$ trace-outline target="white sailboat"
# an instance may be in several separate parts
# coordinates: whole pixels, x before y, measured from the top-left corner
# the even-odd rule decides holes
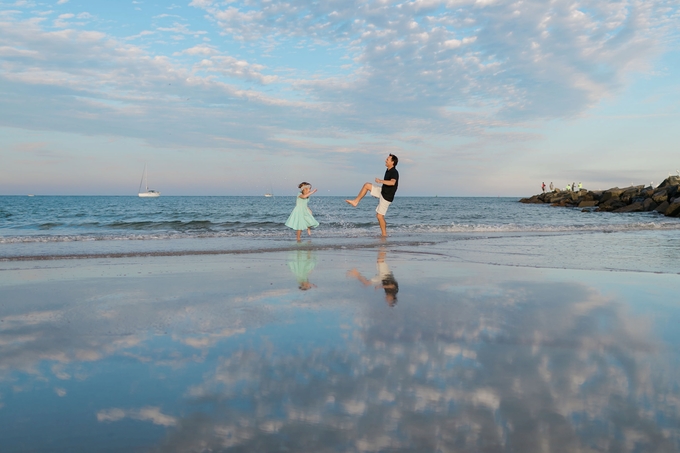
[[[273,197],[273,190],[270,184],[270,192],[264,194],[264,196],[268,198]]]
[[[138,192],[138,196],[144,198],[155,198],[159,197],[161,193],[158,191],[150,190],[148,186],[148,178],[147,173],[146,164],[145,164],[143,173]],[[146,186],[145,187],[145,192],[142,192],[142,185]]]

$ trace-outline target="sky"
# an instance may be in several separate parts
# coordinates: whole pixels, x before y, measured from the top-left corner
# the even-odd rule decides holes
[[[0,194],[135,195],[146,164],[150,187],[167,195],[260,195],[266,192],[292,196],[302,180],[311,182],[322,195],[354,195],[364,182],[383,177],[385,157],[391,152],[399,157],[399,196],[525,196],[539,192],[541,181],[562,188],[573,181],[593,190],[633,184],[657,184],[680,169],[680,0],[419,0],[409,1],[307,0],[185,1],[58,0],[47,2],[22,0],[14,2],[0,1]]]

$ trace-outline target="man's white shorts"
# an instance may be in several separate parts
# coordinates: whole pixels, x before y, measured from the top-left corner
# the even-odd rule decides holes
[[[372,184],[372,186],[370,194],[374,197],[379,198],[379,203],[376,209],[376,213],[380,214],[384,216],[386,213],[391,203],[383,198],[381,194],[381,187]]]

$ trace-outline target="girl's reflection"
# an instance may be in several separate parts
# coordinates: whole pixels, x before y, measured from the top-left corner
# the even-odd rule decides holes
[[[390,307],[397,305],[397,294],[399,290],[398,284],[385,259],[386,255],[386,251],[382,249],[378,253],[376,267],[377,265],[377,274],[372,278],[370,280],[365,278],[356,268],[348,271],[347,275],[356,278],[366,286],[373,285],[377,288],[382,288],[385,293],[385,300]]]
[[[312,288],[317,286],[309,282],[309,275],[316,265],[316,257],[312,250],[297,250],[290,255],[287,264],[296,277],[300,289],[304,291]]]

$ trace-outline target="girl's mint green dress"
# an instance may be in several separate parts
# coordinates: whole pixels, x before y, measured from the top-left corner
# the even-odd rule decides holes
[[[302,198],[298,196],[296,201],[296,205],[286,222],[285,225],[295,230],[304,230],[310,227],[316,227],[320,224],[315,219],[307,205],[308,205],[308,198]]]

